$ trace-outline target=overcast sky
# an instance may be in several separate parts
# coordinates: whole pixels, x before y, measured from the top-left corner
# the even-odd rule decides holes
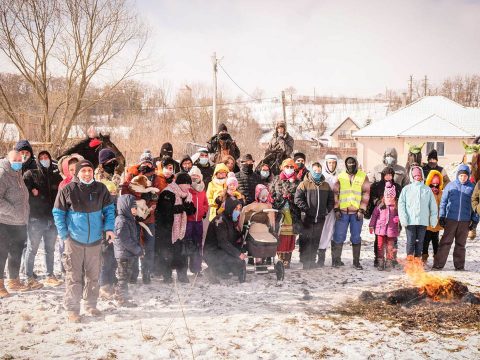
[[[301,94],[312,94],[314,86],[318,94],[373,95],[384,91],[386,86],[390,88],[405,88],[410,73],[419,79],[426,74],[433,81],[438,82],[445,77],[458,74],[480,73],[480,1],[466,0],[367,1],[247,0],[184,0],[136,0],[139,10],[151,27],[152,35],[149,47],[151,58],[160,69],[147,77],[155,82],[165,79],[180,87],[183,83],[202,82],[211,83],[211,56],[214,51],[223,58],[222,65],[238,84],[250,93],[257,87],[265,90],[267,95],[277,95],[283,88],[293,85]],[[233,94],[238,93],[234,85],[220,71],[218,84]]]

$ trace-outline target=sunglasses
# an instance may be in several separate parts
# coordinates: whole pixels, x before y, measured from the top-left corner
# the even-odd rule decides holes
[[[432,188],[439,188],[439,184],[430,184],[429,187]]]

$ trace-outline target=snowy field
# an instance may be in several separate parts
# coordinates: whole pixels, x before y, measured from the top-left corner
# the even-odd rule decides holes
[[[295,251],[292,269],[286,271],[285,280],[281,286],[276,286],[275,276],[248,274],[246,283],[239,285],[236,279],[224,280],[218,285],[210,285],[203,276],[188,284],[166,285],[156,278],[147,286],[140,284],[131,286],[131,294],[140,307],[130,309],[118,309],[112,302],[99,301],[99,308],[104,313],[100,319],[85,317],[82,324],[67,324],[62,306],[64,286],[20,294],[0,301],[0,359],[215,359],[470,359],[480,359],[480,333],[471,330],[437,333],[418,331],[403,332],[398,323],[390,322],[373,323],[361,318],[345,318],[332,312],[333,307],[357,297],[364,290],[382,291],[410,285],[402,270],[379,272],[373,266],[373,238],[364,226],[362,256],[364,271],[356,271],[351,266],[351,247],[347,244],[344,248],[343,259],[347,266],[340,269],[332,269],[328,257],[326,268],[302,271]],[[466,272],[455,272],[450,258],[443,275],[450,275],[467,284],[472,292],[480,292],[480,242],[478,238],[467,243]],[[399,256],[405,256],[405,239],[403,235],[399,242]]]

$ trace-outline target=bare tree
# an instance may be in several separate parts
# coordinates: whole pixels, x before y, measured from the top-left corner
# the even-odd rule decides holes
[[[127,0],[3,0],[0,4],[0,48],[11,64],[33,90],[37,112],[36,117],[40,123],[42,135],[40,140],[58,145],[65,143],[70,129],[77,119],[96,103],[109,94],[138,69],[139,62],[148,34]],[[5,84],[0,77],[0,105],[10,121],[18,127],[21,138],[26,136],[25,121],[19,116],[20,111],[5,90]],[[97,98],[88,98],[88,91],[94,80],[101,77],[113,79]],[[53,78],[57,80],[62,80],[54,87],[52,83]]]

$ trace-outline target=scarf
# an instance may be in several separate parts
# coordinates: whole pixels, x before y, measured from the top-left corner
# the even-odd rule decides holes
[[[294,172],[290,175],[286,175],[283,171],[280,174],[280,178],[282,181],[286,181],[295,182],[297,180],[297,176],[296,172]]]
[[[172,227],[172,244],[179,240],[181,240],[185,237],[187,222],[187,216],[185,212],[178,214],[174,214],[174,219]],[[192,194],[183,192],[179,186],[175,182],[171,182],[165,189],[166,191],[170,191],[175,194],[175,205],[182,205],[183,201],[190,202],[192,201]]]
[[[205,190],[205,183],[202,181],[201,181],[198,183],[192,182],[192,188],[197,192],[201,192]]]

